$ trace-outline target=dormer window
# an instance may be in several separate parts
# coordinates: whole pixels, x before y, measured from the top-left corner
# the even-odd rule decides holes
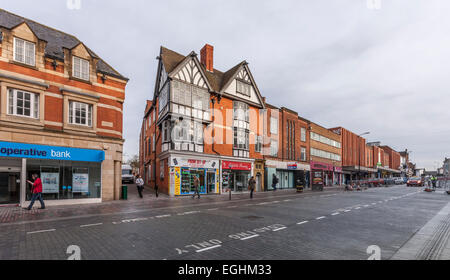
[[[14,38],[14,61],[33,66],[35,66],[35,44],[18,38]]]
[[[76,79],[77,78],[88,81],[89,79],[89,61],[84,59],[79,58],[74,56],[73,59],[73,75]]]

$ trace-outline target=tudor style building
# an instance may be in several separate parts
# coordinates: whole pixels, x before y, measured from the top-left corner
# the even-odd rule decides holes
[[[83,43],[73,36],[16,15],[0,9],[0,204],[25,204],[30,197],[30,191],[26,184],[32,173],[40,174],[43,184],[44,197],[48,204],[87,203],[118,199],[120,194],[123,136],[122,132],[123,106],[125,95],[125,88],[128,80],[110,66]]]
[[[200,180],[200,192],[204,194],[218,194],[229,189],[236,192],[247,190],[247,182],[250,175],[256,175],[260,189],[263,175],[255,170],[262,170],[260,163],[256,166],[254,161],[263,159],[262,153],[264,129],[264,114],[265,104],[247,63],[243,61],[224,73],[213,67],[214,48],[207,44],[201,51],[200,60],[196,53],[192,52],[186,56],[162,47],[158,59],[158,68],[153,100],[147,104],[142,129],[140,142],[141,174],[145,174],[146,183],[153,187],[157,184],[161,191],[173,196],[186,195],[193,193],[193,179],[196,175]]]

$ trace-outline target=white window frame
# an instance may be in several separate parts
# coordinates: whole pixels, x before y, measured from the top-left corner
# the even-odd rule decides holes
[[[23,117],[34,119],[39,119],[40,101],[40,95],[35,93],[30,92],[16,89],[8,89],[7,104],[7,109],[8,115]],[[17,113],[18,109],[17,104],[17,97],[18,93],[22,93],[23,97],[22,104],[22,114]],[[26,94],[30,96],[30,105],[29,109],[31,114],[26,116],[25,111],[26,108],[24,103]]]
[[[76,125],[89,127],[93,127],[93,113],[94,107],[92,104],[80,102],[78,101],[69,100],[69,108],[68,119],[68,123],[72,125]],[[84,109],[86,114],[84,118],[85,120],[84,122],[81,122],[82,118],[80,114],[79,120],[80,119],[80,123],[76,123],[76,110],[78,105],[79,107],[80,113],[81,115],[81,110]]]
[[[301,161],[307,161],[307,149],[305,147],[301,147]]]
[[[245,82],[238,80],[236,80],[236,92],[238,93],[246,96],[249,97],[251,96],[251,85]]]
[[[278,133],[278,118],[271,117],[270,120],[270,130],[271,134],[273,134],[277,135]]]
[[[33,66],[35,66],[36,62],[36,48],[35,43],[27,41],[26,40],[14,37],[13,55],[14,61],[28,65]],[[20,53],[16,52],[18,51],[17,46],[18,43],[22,43],[23,45]],[[28,56],[30,60],[31,61],[27,62],[27,53],[28,55],[33,54],[30,56]],[[28,49],[32,46],[32,50]]]
[[[276,140],[271,140],[270,149],[270,155],[273,157],[277,157],[278,155],[278,148],[279,150],[278,141]]]
[[[256,136],[255,151],[255,152],[260,153],[262,152],[263,139],[262,136]]]
[[[301,140],[302,142],[306,142],[306,129],[302,127],[301,130]]]
[[[76,78],[84,80],[89,81],[90,71],[90,63],[88,60],[80,58],[80,57],[73,56],[72,65],[72,76]],[[79,67],[76,67],[76,65],[75,61],[79,61]]]

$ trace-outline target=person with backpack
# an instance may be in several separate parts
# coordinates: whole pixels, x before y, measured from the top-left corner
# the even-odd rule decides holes
[[[140,175],[137,175],[136,183],[138,191],[140,198],[143,198],[143,196],[142,192],[144,188],[144,182]]]

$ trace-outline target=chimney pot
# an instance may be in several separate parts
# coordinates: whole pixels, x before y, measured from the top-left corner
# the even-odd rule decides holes
[[[204,65],[207,70],[208,71],[213,72],[213,59],[214,47],[208,44],[204,44],[206,45],[202,48],[200,53],[201,57],[201,63]]]

